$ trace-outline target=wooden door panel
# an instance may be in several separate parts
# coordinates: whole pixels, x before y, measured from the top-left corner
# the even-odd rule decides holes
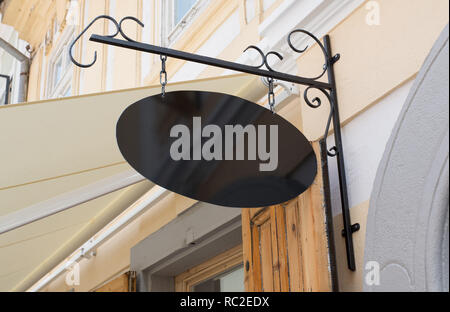
[[[268,292],[273,291],[274,275],[272,256],[271,224],[271,220],[269,219],[259,226],[260,244],[261,267],[262,279],[262,290]]]
[[[287,248],[285,216],[285,209],[281,206],[276,206],[271,209],[272,214],[271,217],[276,228],[276,231],[273,231],[273,240],[277,245],[273,253],[277,256],[276,263],[276,267],[279,273],[279,283],[275,283],[275,291],[287,292],[290,289],[289,284],[288,255]]]
[[[290,277],[289,281],[290,286],[290,290],[294,292],[300,292],[304,291],[303,284],[303,277],[302,254],[300,243],[299,221],[298,210],[298,204],[296,200],[294,200],[286,204],[285,208],[284,206],[286,217],[286,232],[287,240],[286,238],[288,253],[288,258]]]
[[[318,173],[316,179],[311,187],[299,197],[285,204],[264,208],[242,209],[242,224],[246,290],[251,291],[263,291],[268,292],[291,291],[295,292],[310,291],[332,291],[327,228],[327,222],[332,222],[326,218],[326,196],[329,191],[323,181],[323,175],[327,176],[327,171],[326,163],[320,160],[319,143],[314,143],[313,146],[318,157]]]

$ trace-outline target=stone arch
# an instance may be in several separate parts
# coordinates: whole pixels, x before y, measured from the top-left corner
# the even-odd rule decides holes
[[[368,285],[363,281],[365,291],[449,291],[449,151],[449,33],[448,24],[437,41],[425,62],[414,84],[391,135],[377,173],[371,198],[367,224],[365,256],[365,263],[376,260],[380,265],[380,285]]]

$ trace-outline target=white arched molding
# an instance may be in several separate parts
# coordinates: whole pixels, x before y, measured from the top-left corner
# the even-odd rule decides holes
[[[365,255],[365,264],[374,261],[379,262],[380,274],[379,285],[367,282],[364,275],[364,291],[449,291],[449,285],[449,161],[449,41],[449,31],[447,25],[425,62],[413,86],[390,138],[378,170],[371,198],[367,224]]]

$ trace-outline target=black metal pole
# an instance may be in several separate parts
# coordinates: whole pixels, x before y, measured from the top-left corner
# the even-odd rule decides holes
[[[202,64],[256,75],[299,84],[318,87],[318,88],[331,90],[331,84],[279,72],[264,70],[251,66],[222,60],[204,56],[194,54],[176,50],[138,42],[128,41],[113,38],[105,36],[93,35],[90,38],[91,41],[104,44],[150,53],[160,55],[164,55],[175,58]]]
[[[6,106],[9,102],[9,97],[11,81],[11,77],[6,75],[1,75],[0,73],[0,77],[6,79],[5,94],[4,106],[5,104]]]
[[[359,224],[352,225],[350,216],[347,184],[344,158],[342,141],[340,119],[334,70],[334,63],[339,57],[339,55],[333,57],[329,35],[325,35],[324,40],[325,48],[330,58],[329,60],[328,75],[329,82],[332,86],[330,93],[331,100],[333,103],[334,110],[333,115],[333,120],[335,139],[337,154],[336,153],[339,181],[344,229],[342,233],[345,238],[348,268],[354,272],[356,269],[352,234],[359,229]]]

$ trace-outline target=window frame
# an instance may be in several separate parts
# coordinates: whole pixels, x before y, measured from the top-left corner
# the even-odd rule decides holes
[[[175,24],[175,0],[161,0],[161,15],[163,23],[161,23],[162,27],[161,32],[161,40],[163,46],[170,46],[179,39],[180,35],[186,30],[199,15],[204,8],[209,4],[211,0],[197,0],[178,23]]]
[[[208,260],[230,249],[242,244],[242,222],[240,209],[225,209],[207,203],[199,202],[181,213],[161,229],[151,234],[137,244],[131,249],[130,262],[130,270],[137,271],[137,287],[139,292],[171,292],[175,291],[175,277],[195,266]],[[162,253],[154,253],[150,251],[162,248],[166,251]]]
[[[59,37],[58,43],[53,47],[47,68],[48,74],[46,85],[46,98],[61,98],[65,96],[69,88],[72,88],[73,68],[69,58],[69,48],[70,44],[75,37],[75,27],[71,25],[68,25]],[[57,64],[61,61],[61,76],[58,81],[55,81],[56,77],[55,72]]]
[[[194,287],[206,281],[231,271],[243,265],[243,245],[240,244],[186,271],[175,277],[175,292],[193,292]]]

